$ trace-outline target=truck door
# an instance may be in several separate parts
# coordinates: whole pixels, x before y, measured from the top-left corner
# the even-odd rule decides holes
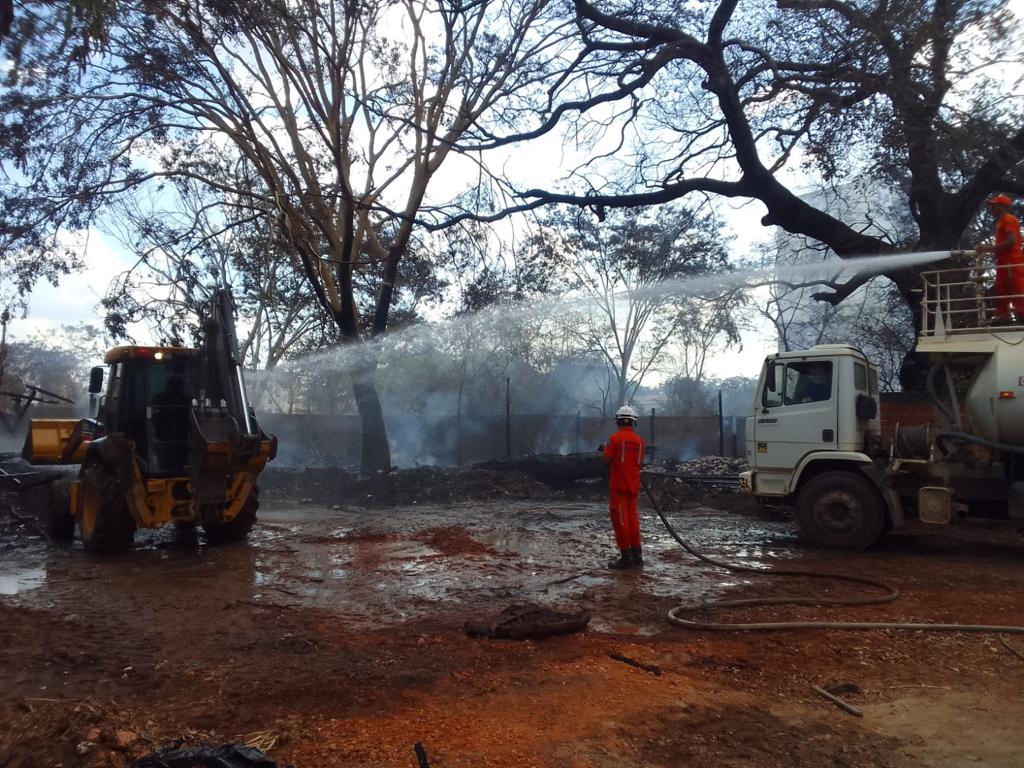
[[[820,359],[802,360],[771,360],[766,368],[759,404],[755,404],[754,450],[754,464],[759,469],[791,471],[808,452],[837,448],[837,380],[833,361]]]

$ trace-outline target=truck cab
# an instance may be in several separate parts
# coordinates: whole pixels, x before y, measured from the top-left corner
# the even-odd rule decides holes
[[[934,412],[923,424],[919,415],[906,424],[888,414],[893,430],[888,447],[881,444],[876,369],[860,350],[846,345],[827,345],[769,356],[763,367],[757,392],[746,426],[746,449],[750,470],[741,475],[741,489],[760,498],[794,503],[802,533],[818,546],[848,549],[867,547],[886,528],[904,525],[904,504],[924,523],[946,525],[967,514],[1024,523],[1024,322],[1015,309],[1024,306],[1024,294],[995,294],[989,269],[977,263],[973,252],[950,252],[966,264],[922,272],[920,327],[915,352],[923,372],[923,391]],[[994,269],[1020,269],[1014,264]]]
[[[837,548],[860,548],[872,543],[892,514],[892,499],[884,484],[881,468],[876,462],[881,452],[877,369],[859,349],[848,345],[819,345],[807,350],[777,353],[765,359],[752,409],[746,421],[746,456],[751,469],[741,475],[741,489],[760,498],[795,502],[804,532],[816,543]]]

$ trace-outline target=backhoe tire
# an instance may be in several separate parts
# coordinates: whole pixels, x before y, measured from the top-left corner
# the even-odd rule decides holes
[[[70,506],[70,486],[66,481],[58,480],[50,484],[48,491],[45,525],[47,533],[51,539],[65,541],[74,539],[75,519]]]
[[[208,523],[203,525],[207,541],[212,544],[221,544],[245,540],[255,523],[259,506],[258,497],[258,488],[254,485],[248,497],[236,517],[226,523]]]
[[[844,550],[861,550],[871,545],[883,531],[886,515],[883,501],[869,481],[852,472],[832,471],[813,477],[800,492],[797,503],[797,515],[802,532],[812,544],[824,548]]]
[[[133,543],[136,524],[128,508],[127,503],[116,474],[112,469],[100,463],[93,463],[82,468],[80,475],[81,484],[80,491],[81,496],[78,523],[83,544],[88,551],[95,553],[106,553],[123,552],[129,550]]]

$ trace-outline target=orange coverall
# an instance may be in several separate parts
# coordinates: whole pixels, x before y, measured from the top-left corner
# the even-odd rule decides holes
[[[995,240],[995,262],[997,267],[995,283],[996,313],[998,317],[1009,317],[1012,312],[1020,317],[1024,308],[1024,298],[1018,298],[1013,295],[1024,294],[1024,253],[1022,253],[1022,240],[1020,222],[1011,213],[1006,213],[996,221]]]
[[[631,426],[621,426],[605,445],[603,455],[610,468],[609,489],[609,508],[617,546],[621,550],[641,546],[637,501],[640,490],[640,473],[645,445],[643,440]]]

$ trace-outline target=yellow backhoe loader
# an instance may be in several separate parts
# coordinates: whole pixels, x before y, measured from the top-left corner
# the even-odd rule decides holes
[[[248,401],[234,326],[232,298],[228,288],[216,289],[202,317],[201,343],[198,348],[121,346],[105,354],[106,367],[92,368],[89,385],[93,416],[80,420],[32,419],[21,455],[32,464],[81,464],[77,481],[51,487],[47,526],[55,538],[73,538],[76,522],[85,548],[96,553],[129,550],[137,528],[155,528],[172,522],[187,526],[202,526],[210,543],[245,539],[255,522],[258,505],[257,476],[277,452],[277,439],[260,430]]]

